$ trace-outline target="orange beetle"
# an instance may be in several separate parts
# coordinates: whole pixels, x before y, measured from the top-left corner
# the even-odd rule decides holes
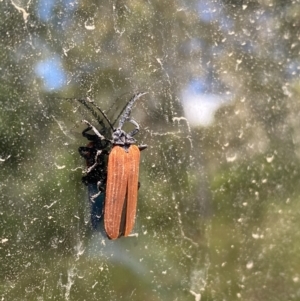
[[[139,126],[137,122],[129,118],[133,104],[140,97],[147,93],[138,93],[132,97],[127,106],[125,111],[120,120],[118,128],[113,131],[113,147],[108,158],[107,177],[105,203],[104,214],[104,224],[106,233],[110,239],[115,239],[121,236],[128,236],[132,231],[135,221],[137,203],[140,151],[146,148],[146,145],[138,146],[133,144],[137,141],[132,137],[139,132]],[[135,129],[128,133],[124,132],[122,128],[126,120],[135,125]]]
[[[82,121],[88,125],[88,130],[92,130],[99,141],[108,141],[113,145],[108,157],[107,169],[103,169],[102,162],[98,162],[104,149],[99,147],[95,151],[96,155],[92,167],[89,168],[88,173],[99,170],[104,174],[101,177],[106,179],[106,187],[103,189],[103,183],[99,181],[98,187],[99,191],[95,198],[105,192],[104,212],[104,226],[107,236],[111,239],[116,239],[122,236],[128,236],[131,232],[134,226],[136,213],[137,199],[139,184],[138,179],[139,171],[140,151],[148,147],[145,145],[135,146],[136,140],[132,137],[139,132],[139,127],[138,123],[129,117],[134,103],[138,99],[147,93],[137,93],[131,99],[124,110],[125,111],[121,117],[117,128],[113,130],[112,140],[107,139],[93,126],[87,120]],[[121,129],[126,121],[135,125],[135,127],[131,132],[127,133]],[[97,108],[104,116],[108,123],[109,122],[106,116],[98,106]],[[82,133],[86,136],[86,130]],[[112,125],[109,123],[112,129]]]

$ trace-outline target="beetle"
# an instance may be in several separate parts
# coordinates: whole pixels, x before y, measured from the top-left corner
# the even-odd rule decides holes
[[[91,203],[91,219],[92,227],[96,228],[98,222],[102,220],[103,212],[104,214],[104,228],[109,239],[116,239],[122,236],[128,236],[132,231],[135,221],[137,202],[137,197],[139,185],[138,178],[139,171],[140,151],[145,149],[148,145],[135,145],[136,141],[134,137],[139,131],[139,124],[134,120],[130,116],[133,105],[138,99],[147,93],[137,93],[132,97],[123,110],[119,122],[118,127],[114,128],[102,110],[94,104],[93,104],[102,114],[109,124],[112,131],[112,139],[107,139],[103,134],[107,134],[107,130],[98,131],[92,124],[85,120],[82,121],[88,126],[81,134],[90,141],[87,146],[78,148],[80,155],[85,158],[87,165],[87,170],[86,175],[82,177],[82,181],[88,186]],[[126,121],[136,126],[133,130],[127,133],[122,129]],[[94,133],[94,135],[88,133],[91,129]]]

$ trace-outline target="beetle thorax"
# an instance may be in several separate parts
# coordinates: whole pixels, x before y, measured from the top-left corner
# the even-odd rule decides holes
[[[124,131],[122,129],[118,128],[113,133],[112,141],[114,145],[124,146],[125,150],[128,149],[129,146],[135,143],[136,143],[136,141],[132,136],[128,134]]]

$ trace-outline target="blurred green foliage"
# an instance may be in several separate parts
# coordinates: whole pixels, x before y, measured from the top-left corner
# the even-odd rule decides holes
[[[0,142],[0,218],[0,295],[3,300],[281,300],[300,300],[299,185],[299,151],[300,137],[299,100],[300,2],[272,0],[258,1],[205,1],[109,1],[53,2],[48,15],[46,1],[0,1]],[[85,164],[76,149],[87,142],[81,135],[83,117],[92,120],[92,116],[78,104],[64,101],[64,97],[91,97],[114,121],[127,99],[136,91],[150,92],[135,107],[132,114],[141,125],[138,142],[148,144],[148,149],[142,152],[138,214],[133,237],[112,242],[90,229],[87,191],[80,181]],[[214,123],[207,127],[191,127],[185,117],[181,100],[182,92],[194,79],[208,78],[211,86],[220,82],[219,93],[225,99],[231,98],[216,112]],[[62,89],[47,89],[47,75],[40,77],[36,73],[37,64],[48,59],[59,61],[66,78]]]

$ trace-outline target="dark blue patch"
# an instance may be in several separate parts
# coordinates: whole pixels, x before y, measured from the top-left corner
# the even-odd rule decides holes
[[[101,222],[103,222],[104,204],[105,196],[104,192],[101,192],[101,194],[95,198],[93,200],[92,196],[96,195],[99,191],[96,184],[94,183],[92,184],[88,184],[88,190],[90,206],[91,222],[92,227],[95,231],[96,230]]]

